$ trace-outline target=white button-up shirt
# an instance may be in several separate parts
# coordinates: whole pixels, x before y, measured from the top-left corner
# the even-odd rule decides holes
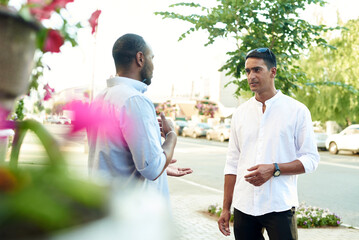
[[[294,206],[298,206],[297,185],[297,175],[282,175],[278,177],[273,177],[261,186],[257,187],[245,181],[244,176],[249,173],[247,169],[258,164],[288,163],[296,160],[300,160],[304,167],[306,173],[312,172],[317,168],[319,161],[319,155],[316,146],[310,113],[306,106],[299,102],[285,95],[278,91],[276,95],[265,102],[266,108],[265,112],[262,111],[262,103],[258,101],[253,97],[245,103],[239,106],[233,115],[231,125],[231,132],[224,174],[230,174],[237,175],[232,204],[233,207],[247,214],[257,216],[272,212],[278,212],[288,210]]]

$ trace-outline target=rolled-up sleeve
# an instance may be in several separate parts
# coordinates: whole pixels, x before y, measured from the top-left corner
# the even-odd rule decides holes
[[[297,158],[303,165],[306,173],[310,173],[316,170],[320,160],[320,157],[317,149],[312,122],[309,110],[306,107],[301,113],[298,118],[299,122],[298,126],[296,146],[297,150]]]
[[[143,96],[137,95],[128,99],[125,104],[121,116],[121,128],[129,149],[132,155],[135,166],[138,172],[147,179],[152,180],[159,176],[163,169],[166,161],[166,159],[161,146],[161,135],[153,104],[150,100]]]

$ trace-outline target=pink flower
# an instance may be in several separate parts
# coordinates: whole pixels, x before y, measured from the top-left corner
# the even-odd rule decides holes
[[[45,95],[43,99],[45,101],[49,100],[50,98],[51,100],[52,95],[55,91],[56,90],[52,88],[48,85],[50,84],[46,84],[43,89],[45,90]]]
[[[48,92],[46,92],[44,97],[43,100],[46,101],[47,101],[52,98],[52,94]]]
[[[61,35],[59,31],[51,29],[50,29],[47,34],[47,36],[45,42],[43,51],[46,52],[56,52],[56,53],[60,52],[60,48],[64,43],[64,39]]]
[[[36,19],[40,21],[45,19],[49,19],[54,11],[61,9],[66,7],[67,3],[75,1],[73,0],[51,0],[53,1],[45,0],[27,0],[28,5],[30,5],[30,12]]]
[[[27,2],[30,7],[30,12],[36,19],[40,21],[44,19],[49,19],[51,16],[53,10],[46,8],[46,1],[44,0],[28,0]]]
[[[116,117],[116,111],[106,102],[97,100],[91,104],[86,103],[79,101],[74,101],[66,105],[64,109],[72,111],[72,117],[71,122],[72,128],[70,134],[73,134],[79,131],[86,129],[89,133],[93,132],[90,130],[97,129],[100,125],[102,130],[106,131],[108,133],[113,134],[113,136],[118,136],[118,125]],[[93,135],[89,134],[89,139]]]
[[[10,111],[2,108],[0,106],[0,129],[14,129],[15,127],[15,123],[16,122],[12,121],[7,120],[7,118],[10,113]]]
[[[46,84],[44,87],[44,88],[47,92],[54,93],[55,91],[55,89],[50,87],[49,84]]]
[[[90,33],[94,34],[98,25],[98,19],[101,13],[101,10],[95,10],[97,11],[93,12],[89,20],[89,22],[92,28],[92,32]]]
[[[56,9],[58,9],[65,8],[68,3],[73,2],[75,1],[73,0],[53,0],[53,2],[49,5],[51,5]]]
[[[84,92],[83,94],[86,99],[89,99],[90,97],[90,96],[88,92]]]

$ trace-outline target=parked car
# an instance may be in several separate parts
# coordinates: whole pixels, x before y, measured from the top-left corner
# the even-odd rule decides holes
[[[58,118],[54,116],[49,116],[48,118],[47,116],[46,122],[52,124],[57,124],[58,122]]]
[[[195,124],[189,124],[188,126],[184,127],[182,132],[182,136],[190,136],[194,138],[205,136],[206,136],[207,131],[211,128],[208,124],[204,123],[199,123]]]
[[[180,120],[176,120],[174,123],[175,133],[176,131],[177,135],[182,135],[183,129],[184,127],[188,126],[188,122],[186,121]]]
[[[329,151],[329,152],[333,154],[337,154],[340,150],[346,150],[351,151],[354,153],[358,153],[359,151],[359,124],[355,124],[346,128],[338,134],[334,134],[329,136],[326,141],[326,147]]]
[[[51,124],[67,124],[65,125],[71,124],[71,119],[68,118],[64,116],[58,116],[60,117],[54,116],[49,116],[46,121],[47,122]]]
[[[328,134],[326,133],[325,126],[324,128],[320,121],[314,121],[313,124],[314,133],[317,146],[318,150],[326,150],[326,141],[328,137]]]
[[[68,118],[64,116],[60,116],[58,119],[58,124],[64,124],[68,125],[71,124],[71,119]]]
[[[326,141],[328,137],[327,133],[319,131],[315,131],[314,129],[315,138],[317,146],[318,149],[321,150],[326,150]]]
[[[207,132],[206,137],[208,140],[212,140],[212,139],[221,141],[222,142],[229,139],[230,133],[230,125],[226,125],[223,124],[215,126],[213,129],[209,129]]]

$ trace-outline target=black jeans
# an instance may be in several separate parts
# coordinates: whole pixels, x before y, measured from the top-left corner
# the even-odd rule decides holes
[[[293,208],[289,210],[282,212],[274,212],[259,216],[254,216],[248,215],[234,208],[234,234],[236,240],[264,240],[263,233],[265,228],[267,232],[270,240],[298,240],[296,217],[295,216],[295,209]]]

